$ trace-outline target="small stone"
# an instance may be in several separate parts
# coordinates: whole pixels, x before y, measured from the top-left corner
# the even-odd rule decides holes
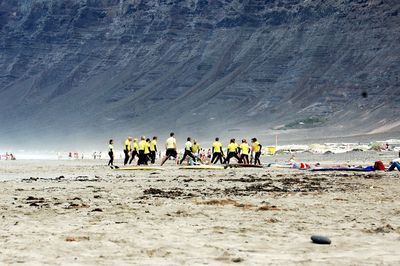
[[[232,261],[232,262],[237,263],[241,262],[244,260],[242,258],[238,257],[237,258],[233,258]]]

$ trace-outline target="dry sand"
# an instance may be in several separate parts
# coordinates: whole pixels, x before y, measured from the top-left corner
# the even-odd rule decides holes
[[[215,171],[197,171],[179,170],[168,161],[164,171],[129,172],[115,171],[105,167],[106,161],[0,161],[0,226],[0,265],[44,265],[127,265],[131,264],[148,265],[224,265],[228,264],[255,265],[297,264],[304,265],[400,265],[400,172],[384,173],[314,173],[306,171],[282,169],[231,169]],[[354,153],[343,155],[298,155],[303,160],[326,162],[345,163],[351,160],[364,164],[380,157],[387,161],[393,154]],[[332,245],[318,245],[310,242],[311,234],[322,234],[331,238]],[[286,160],[288,155],[267,158],[265,163]]]

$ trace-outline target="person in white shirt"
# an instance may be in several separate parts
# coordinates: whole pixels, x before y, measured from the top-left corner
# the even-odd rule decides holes
[[[112,169],[114,166],[113,164],[114,160],[114,154],[113,139],[110,139],[109,142],[109,150],[108,154],[110,158],[109,162],[108,163],[108,167],[109,165]]]
[[[400,170],[400,151],[399,154],[399,158],[397,158],[393,160],[392,161],[387,171],[392,171],[396,168],[399,172]]]
[[[192,158],[195,163],[196,159],[191,150],[192,146],[191,139],[189,136],[187,139],[187,142],[185,144],[185,149],[184,154],[180,162],[181,165],[182,163],[186,158],[188,156]]]
[[[165,162],[165,161],[171,157],[174,157],[176,161],[176,163],[178,163],[177,148],[176,140],[174,136],[175,136],[174,132],[171,132],[169,137],[166,142],[166,154],[163,159],[161,163],[161,167]]]

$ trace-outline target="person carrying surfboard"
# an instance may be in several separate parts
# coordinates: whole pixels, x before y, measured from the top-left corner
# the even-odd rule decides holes
[[[124,161],[124,165],[126,165],[128,163],[130,156],[131,147],[132,137],[129,136],[125,141],[124,144],[124,152],[125,156]]]
[[[155,135],[150,143],[150,153],[151,163],[153,164],[155,163],[157,148],[157,136],[156,137]]]
[[[219,160],[222,165],[223,163],[223,156],[224,158],[222,147],[221,141],[220,143],[218,136],[217,138],[216,136],[215,141],[212,146],[212,157],[211,162],[212,164],[216,164],[218,160]]]
[[[232,139],[231,138],[230,143],[227,147],[227,156],[224,162],[225,163],[229,164],[231,158],[236,158],[240,163],[240,159],[238,155],[238,145],[235,141],[235,139]]]
[[[252,138],[252,152],[254,155],[254,165],[261,165],[260,158],[261,154],[261,150],[262,146],[257,140],[257,138]]]
[[[240,155],[241,161],[241,163],[245,164],[249,164],[249,152],[250,148],[249,144],[248,144],[246,139],[243,139],[241,144],[240,147],[239,146],[241,157]]]
[[[174,132],[172,132],[171,131],[170,136],[166,141],[166,154],[162,160],[161,165],[162,166],[170,157],[174,157],[176,161],[176,164],[178,164],[177,147],[175,136]]]
[[[180,159],[180,164],[182,164],[182,163],[186,158],[188,156],[192,158],[195,163],[196,159],[194,155],[192,153],[192,147],[191,138],[189,137],[188,136],[187,141],[185,144],[185,149],[184,154],[181,160]]]

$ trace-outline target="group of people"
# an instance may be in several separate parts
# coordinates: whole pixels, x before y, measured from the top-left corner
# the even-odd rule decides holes
[[[13,153],[10,153],[6,152],[6,154],[2,155],[0,153],[0,161],[2,157],[6,159],[4,160],[16,160],[16,158]]]
[[[255,137],[251,139],[251,145],[244,138],[239,145],[235,139],[231,139],[226,148],[227,152],[226,157],[223,148],[223,146],[218,137],[216,138],[212,145],[212,149],[206,154],[205,150],[201,148],[197,141],[189,137],[187,137],[182,158],[179,160],[177,148],[177,143],[174,132],[171,132],[169,137],[166,141],[165,145],[166,151],[165,155],[161,161],[161,166],[170,158],[175,159],[177,164],[182,164],[187,158],[191,159],[193,164],[206,163],[207,157],[212,165],[218,162],[222,164],[229,164],[231,159],[235,158],[238,163],[248,164],[253,163],[256,165],[261,165],[260,157],[261,155],[262,146]],[[136,157],[138,158],[137,165],[146,165],[155,163],[157,151],[157,136],[154,136],[152,140],[143,136],[141,137],[140,141],[129,136],[125,141],[123,147],[124,155],[124,165],[131,164]],[[110,159],[108,165],[112,167],[114,166],[114,140],[110,138],[109,143],[109,152],[108,152]]]
[[[139,165],[146,165],[150,162],[154,165],[157,151],[157,136],[154,136],[152,140],[143,136],[141,137],[140,141],[129,136],[125,141],[123,147],[124,155],[124,165],[131,164],[133,160],[137,157],[138,158],[137,163]],[[110,158],[108,165],[112,167],[114,166],[114,140],[110,138],[109,143],[109,150],[108,154]]]

